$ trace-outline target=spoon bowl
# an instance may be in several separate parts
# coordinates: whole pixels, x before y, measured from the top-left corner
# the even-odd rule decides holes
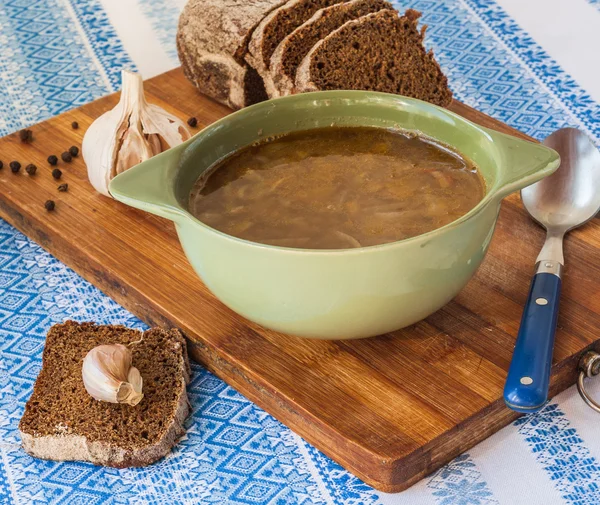
[[[574,128],[564,128],[555,132],[544,140],[545,145],[557,151],[561,156],[561,166],[555,173],[522,190],[521,197],[525,208],[534,219],[545,228],[564,233],[583,224],[595,216],[600,208],[600,152],[584,133]]]
[[[533,412],[541,409],[547,401],[555,333],[559,308],[562,269],[564,264],[563,239],[566,232],[584,224],[596,215],[600,209],[600,153],[585,134],[574,128],[564,128],[553,133],[544,141],[545,145],[557,151],[561,157],[561,165],[554,174],[522,190],[521,195],[524,206],[531,216],[547,230],[546,241],[537,259],[535,274],[532,280],[504,390],[504,399],[508,407],[519,412]]]

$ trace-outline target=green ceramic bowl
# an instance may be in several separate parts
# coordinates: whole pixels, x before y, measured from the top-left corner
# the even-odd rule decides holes
[[[424,102],[395,95],[358,91],[333,91],[301,94],[264,102],[229,115],[206,128],[185,143],[131,169],[112,180],[109,190],[117,200],[171,220],[175,223],[182,246],[191,264],[206,285],[222,302],[241,315],[268,328],[300,336],[324,339],[349,339],[373,336],[399,329],[423,319],[446,304],[465,286],[482,261],[492,237],[502,198],[552,173],[559,166],[559,155],[551,149],[480,127],[451,112]],[[190,188],[202,172],[227,155],[264,137],[294,131],[334,125],[373,126],[417,131],[453,147],[473,160],[480,168],[488,188],[485,198],[465,216],[447,226],[413,238],[384,245],[345,250],[305,250],[263,245],[226,235],[200,222],[186,210]]]

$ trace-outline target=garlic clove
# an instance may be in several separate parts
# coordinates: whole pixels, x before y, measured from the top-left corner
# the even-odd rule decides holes
[[[156,134],[150,134],[147,139],[150,146],[150,148],[154,156],[155,155],[160,153],[163,151],[163,147],[164,143],[162,142],[161,141],[160,136]]]
[[[116,151],[115,147],[117,142],[118,131],[115,131],[114,136],[107,136],[105,132],[116,124],[123,125],[122,112],[125,110],[121,104],[114,109],[100,116],[87,130],[82,143],[82,154],[86,163],[88,171],[88,177],[93,187],[99,192],[109,197],[108,184],[114,175],[111,171],[114,162],[113,157]]]
[[[110,179],[157,154],[188,140],[191,136],[183,121],[156,105],[147,103],[143,90],[143,82],[140,75],[129,71],[122,71],[122,89],[120,99],[116,107],[99,117],[90,127],[85,134],[82,146],[82,154],[87,166],[89,180],[97,191],[107,196],[111,196],[108,190]]]
[[[155,134],[160,135],[168,146],[172,147],[189,139],[191,135],[187,129],[184,122],[178,118],[168,113],[158,106],[153,104],[148,104],[147,106],[150,113],[142,117],[142,122],[145,134]]]
[[[143,397],[142,388],[142,378],[138,370],[132,366],[132,355],[130,350],[122,344],[99,345],[88,352],[83,361],[82,376],[86,391],[96,400],[114,403],[125,403],[131,405],[135,405],[140,402]]]
[[[129,121],[129,126],[124,135],[121,141],[121,146],[117,154],[115,166],[115,176],[138,164],[152,157],[153,153],[150,145],[144,137],[140,120],[139,115],[137,111],[133,111]]]
[[[128,381],[121,384],[117,393],[117,399],[118,403],[124,403],[133,406],[137,405],[143,398],[142,388],[143,384],[142,378],[137,368],[131,367],[128,374]]]

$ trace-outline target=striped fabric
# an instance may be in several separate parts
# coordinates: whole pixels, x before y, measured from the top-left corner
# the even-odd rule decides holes
[[[77,463],[37,461],[20,450],[17,426],[40,366],[45,334],[50,325],[68,318],[143,327],[141,322],[6,223],[0,221],[0,503],[5,504],[278,504],[511,505],[600,505],[600,417],[583,404],[573,387],[555,398],[542,412],[522,418],[401,494],[382,494],[365,485],[220,380],[195,364],[189,392],[193,410],[186,436],[169,457],[149,468],[118,470]],[[582,129],[600,146],[600,0],[411,0],[396,2],[399,9],[410,7],[423,11],[428,45],[433,47],[458,99],[541,140],[556,128],[570,125]],[[177,18],[185,0],[0,0],[0,135],[7,134],[117,90],[121,68],[137,69],[147,78],[178,65],[174,42]],[[590,388],[600,398],[600,379]]]

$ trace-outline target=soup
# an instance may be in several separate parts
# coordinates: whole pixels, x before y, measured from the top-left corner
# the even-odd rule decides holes
[[[297,248],[322,249],[341,249],[379,245],[419,235],[441,227],[463,216],[481,201],[485,193],[484,182],[473,162],[431,139],[400,131],[365,127],[330,127],[292,133],[263,141],[242,149],[218,163],[197,181],[190,194],[189,209],[194,216],[206,224],[229,235],[264,244]]]

